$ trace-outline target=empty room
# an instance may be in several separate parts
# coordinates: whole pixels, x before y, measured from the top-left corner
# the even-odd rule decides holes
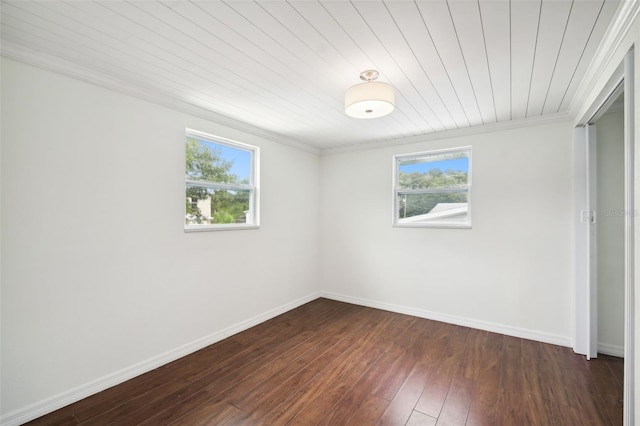
[[[48,1],[0,0],[1,105],[0,186],[1,381],[0,420],[1,425],[287,425],[640,425],[640,395],[633,384],[640,379],[640,317],[636,276],[640,150],[636,148],[636,76],[640,70],[638,0],[273,0]]]

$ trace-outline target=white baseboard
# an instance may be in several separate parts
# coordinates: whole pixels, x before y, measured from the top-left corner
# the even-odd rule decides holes
[[[321,292],[320,296],[330,299],[358,305],[390,311],[453,324],[507,335],[532,340],[568,347],[572,347],[572,340],[570,337],[509,326],[468,318],[460,317],[393,304],[365,299],[339,294],[328,292]]]
[[[598,353],[600,353],[617,357],[624,357],[624,347],[619,345],[613,345],[599,342],[597,346]]]
[[[6,414],[0,420],[0,424],[4,426],[20,425],[73,403],[159,367],[210,345],[268,320],[318,298],[322,295],[317,292],[288,303],[209,335],[133,365],[54,396]]]
[[[6,426],[17,426],[63,407],[152,370],[270,319],[320,297],[414,316],[474,328],[527,339],[564,346],[571,347],[572,343],[570,338],[563,336],[507,326],[408,307],[328,292],[316,292],[199,339],[131,366],[23,408],[7,414],[0,419],[0,424]],[[599,352],[616,356],[618,348],[611,345],[604,345],[604,351],[599,344]],[[621,354],[623,348],[619,348]]]

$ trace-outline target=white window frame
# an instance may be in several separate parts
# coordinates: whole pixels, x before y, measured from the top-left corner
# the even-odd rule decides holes
[[[186,169],[185,170],[185,191],[188,186],[195,186],[217,190],[234,190],[249,191],[250,195],[249,200],[249,207],[251,214],[247,219],[247,223],[236,223],[228,224],[224,223],[216,224],[188,224],[184,223],[184,216],[186,216],[186,205],[183,213],[184,232],[218,231],[223,230],[256,229],[260,227],[259,190],[259,147],[258,147],[187,128],[185,132],[185,147],[187,138],[191,137],[218,145],[224,145],[233,148],[251,152],[250,173],[249,184],[240,184],[220,183],[187,179]],[[186,161],[184,161],[186,167]]]
[[[393,157],[393,178],[392,211],[392,224],[394,227],[407,228],[463,228],[467,229],[471,228],[472,208],[471,210],[472,200],[471,192],[472,186],[472,146],[459,147],[442,149],[395,155]],[[450,153],[460,153],[466,151],[469,164],[467,185],[446,188],[404,189],[399,189],[399,165],[401,161],[424,158],[431,156],[439,156]],[[462,223],[460,222],[423,222],[401,223],[399,219],[400,195],[436,193],[457,193],[463,192],[467,194],[467,221]]]

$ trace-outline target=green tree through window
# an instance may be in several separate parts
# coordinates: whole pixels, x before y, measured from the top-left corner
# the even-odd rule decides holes
[[[471,161],[471,147],[466,147],[400,155],[394,156],[395,179],[394,184],[394,226],[421,227],[431,226],[444,227],[470,227]]]
[[[399,180],[400,188],[407,189],[450,188],[462,186],[467,184],[468,173],[458,170],[451,170],[431,169],[425,173],[415,172],[408,173],[399,171]],[[399,212],[399,218],[407,218],[427,213],[433,210],[434,207],[440,203],[467,203],[467,193],[422,193],[420,194],[402,194],[400,199]]]
[[[196,225],[237,224],[255,224],[252,215],[252,199],[255,189],[252,184],[251,179],[252,173],[251,168],[253,152],[239,147],[219,143],[191,135],[187,132],[185,163],[186,174],[185,225],[187,229]],[[245,177],[240,179],[233,169],[238,169]],[[240,165],[236,164],[234,158],[239,159]]]

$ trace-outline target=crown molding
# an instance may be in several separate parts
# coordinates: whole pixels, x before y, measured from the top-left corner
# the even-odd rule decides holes
[[[575,118],[587,102],[589,97],[592,93],[600,79],[618,51],[636,19],[640,10],[640,0],[622,0],[589,66],[574,95],[569,104],[570,115]]]
[[[502,122],[498,122],[464,128],[431,133],[403,138],[381,140],[376,142],[369,142],[323,149],[319,152],[323,156],[327,156],[349,152],[390,147],[458,137],[468,136],[526,127],[565,122],[571,122],[571,116],[567,113],[562,112]]]
[[[146,101],[200,118],[255,136],[314,154],[319,154],[320,150],[314,146],[294,140],[289,137],[254,126],[241,121],[173,97],[160,94],[157,90],[126,79],[113,77],[95,69],[88,68],[54,56],[3,40],[0,47],[0,56],[60,74]]]
[[[4,40],[0,47],[0,55],[18,61],[77,79],[92,84],[150,102],[225,126],[232,129],[318,155],[331,155],[346,152],[380,148],[504,130],[525,126],[529,126],[559,122],[573,119],[583,105],[623,41],[640,10],[640,0],[622,0],[614,18],[586,73],[570,103],[569,113],[560,113],[482,125],[459,129],[418,135],[405,138],[394,138],[351,144],[346,144],[325,148],[314,146],[312,142],[304,143],[281,134],[258,127],[173,97],[160,94],[157,90],[127,79],[114,77],[100,71],[82,66],[63,59]]]

